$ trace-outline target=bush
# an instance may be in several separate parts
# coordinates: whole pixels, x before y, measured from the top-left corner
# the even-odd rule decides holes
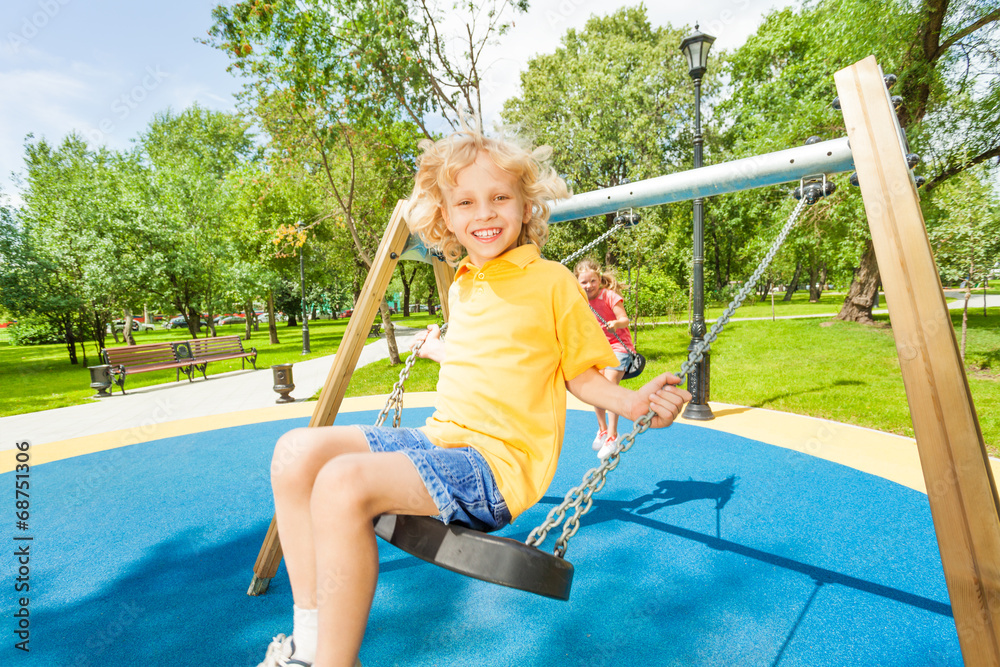
[[[666,317],[672,319],[676,319],[686,316],[688,299],[687,292],[678,286],[674,279],[666,275],[661,269],[652,267],[640,274],[639,297],[639,313],[632,314],[635,318],[641,317]]]
[[[62,332],[50,323],[44,320],[36,319],[28,319],[19,321],[9,327],[10,335],[10,344],[16,346],[38,345],[58,343],[63,342],[65,338]]]
[[[711,289],[707,295],[709,300],[720,303],[725,304],[732,302],[743,287],[743,282],[738,283],[730,283],[724,286],[720,289]],[[808,285],[806,284],[804,289],[808,290]],[[746,298],[751,298],[751,294]],[[800,285],[799,289],[803,289]]]

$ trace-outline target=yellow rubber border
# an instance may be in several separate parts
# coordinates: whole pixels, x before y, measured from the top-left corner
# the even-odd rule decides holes
[[[680,423],[729,433],[789,450],[789,465],[794,465],[796,457],[804,455],[817,457],[875,475],[925,493],[925,485],[915,441],[909,438],[836,422],[764,409],[717,403],[710,406],[716,418],[708,422],[679,419]],[[316,402],[297,402],[254,410],[144,425],[128,429],[31,446],[30,465],[37,465],[160,439],[237,426],[311,416]],[[385,403],[385,395],[344,399],[340,412],[380,410]],[[435,393],[406,393],[405,407],[433,407]],[[0,452],[0,474],[15,470],[17,449]],[[588,411],[593,409],[569,395],[569,409]],[[995,479],[1000,473],[1000,460],[990,459]]]

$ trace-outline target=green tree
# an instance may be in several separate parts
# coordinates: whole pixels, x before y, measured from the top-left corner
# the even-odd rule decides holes
[[[590,17],[583,30],[568,29],[555,53],[535,56],[521,75],[521,93],[505,102],[502,118],[536,142],[552,146],[554,165],[574,192],[585,192],[653,177],[680,168],[690,160],[693,91],[682,53],[677,49],[684,35],[670,26],[654,28],[647,18],[645,6],[621,9],[605,17]],[[547,252],[558,260],[613,226],[614,213],[600,218],[554,225]],[[644,211],[644,227],[664,226],[673,211]],[[602,248],[605,263],[617,264],[625,249],[613,242]],[[657,239],[646,239],[666,243],[662,228]]]
[[[0,206],[0,307],[16,320],[31,317],[43,318],[63,334],[71,364],[78,364],[73,323],[83,305],[82,300],[61,277],[57,268],[51,260],[33,246],[32,238],[19,222],[15,210]]]
[[[930,230],[929,235],[934,248],[937,265],[945,281],[962,281],[965,287],[965,297],[961,335],[961,355],[965,357],[969,299],[974,285],[987,280],[1000,252],[1000,199],[992,188],[985,170],[981,168],[972,168],[960,172],[942,184],[924,204]]]
[[[78,135],[72,134],[56,148],[43,140],[26,143],[24,205],[19,216],[26,248],[36,260],[35,271],[43,267],[55,274],[45,281],[52,295],[68,295],[61,304],[78,303],[72,315],[58,308],[51,311],[51,316],[59,318],[70,350],[76,340],[91,338],[99,348],[103,347],[106,328],[117,310],[128,312],[146,278],[142,250],[135,233],[143,212],[132,191],[137,166],[132,157],[101,149],[92,152]],[[71,352],[71,362],[75,361],[75,353]]]
[[[266,5],[248,1],[229,7],[217,6],[209,43],[233,56],[232,68],[247,79],[242,99],[246,112],[254,116],[269,136],[269,163],[280,179],[312,183],[323,192],[318,216],[303,221],[311,246],[322,255],[336,255],[338,249],[354,260],[338,262],[339,266],[356,266],[363,273],[370,268],[374,251],[397,200],[408,191],[417,140],[422,135],[423,114],[437,105],[455,104],[452,95],[430,90],[443,82],[431,76],[431,65],[416,53],[422,45],[418,24],[409,18],[411,9],[406,3],[346,2],[332,8],[316,3],[279,2]],[[392,361],[399,362],[387,305],[383,298],[381,309]],[[479,85],[476,77],[464,77],[458,89],[462,98]],[[322,247],[322,228],[329,228],[331,242]],[[401,122],[405,115],[418,122]],[[345,234],[353,247],[343,245]]]
[[[197,337],[200,317],[205,313],[209,323],[230,278],[225,268],[231,264],[234,229],[222,223],[233,218],[226,213],[229,197],[225,186],[227,175],[246,161],[255,159],[259,153],[246,122],[235,115],[207,110],[196,105],[178,114],[168,111],[156,115],[138,142],[140,154],[148,170],[148,185],[143,195],[148,212],[143,228],[142,239],[149,261],[158,267],[150,289],[185,315],[191,337]]]
[[[726,71],[733,89],[717,107],[720,119],[728,126],[724,146],[732,155],[743,156],[795,145],[812,135],[828,139],[845,134],[841,117],[830,112],[829,104],[836,94],[830,73],[874,53],[885,71],[898,74],[896,89],[905,101],[899,117],[914,150],[925,155],[930,187],[971,166],[996,157],[1000,144],[1000,59],[995,47],[1000,9],[978,0],[814,0],[798,10],[786,9],[769,13],[755,35],[728,57]],[[865,222],[858,203],[830,206],[830,216],[842,206],[855,206],[856,215],[840,215],[847,235],[863,239],[857,269],[839,318],[869,323],[879,282],[878,269]],[[843,254],[844,243],[831,237],[832,245]]]
[[[276,90],[290,89],[303,100],[310,99],[329,112],[336,108],[353,122],[406,118],[430,138],[427,118],[437,116],[456,128],[464,109],[482,116],[481,91],[487,63],[482,63],[483,49],[500,38],[513,24],[513,16],[527,10],[528,0],[488,0],[478,3],[442,3],[431,0],[275,0],[246,0],[230,5],[218,5],[213,11],[214,24],[205,42],[228,53],[233,59],[232,69],[244,74],[258,89],[253,96],[263,99]]]

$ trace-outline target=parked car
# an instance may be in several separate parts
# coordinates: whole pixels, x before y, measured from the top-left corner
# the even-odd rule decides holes
[[[142,330],[147,331],[154,330],[154,325],[145,323],[142,318],[133,318],[131,326],[131,331],[138,331]],[[124,320],[115,320],[113,323],[115,330],[120,331],[124,331]]]
[[[239,324],[245,324],[246,320],[244,317],[236,315],[230,315],[226,316],[221,316],[216,319],[216,325]]]
[[[163,327],[167,329],[182,328],[187,328],[187,321],[185,316],[178,316],[168,321]],[[199,324],[199,329],[204,326],[208,325],[207,321],[202,317]]]
[[[343,311],[339,313],[338,318],[342,319],[351,317],[353,313],[353,309],[349,309]]]

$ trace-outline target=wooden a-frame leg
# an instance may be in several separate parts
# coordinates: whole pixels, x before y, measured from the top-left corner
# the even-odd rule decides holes
[[[437,290],[440,297],[440,301],[444,320],[449,322],[449,309],[448,296],[450,287],[454,279],[455,273],[455,268],[442,259],[432,256],[430,260],[433,267],[436,283]]]
[[[402,213],[404,201],[399,201],[381,241],[375,257],[321,393],[310,423],[310,427],[331,425],[334,421],[363,348],[369,331],[409,235]],[[248,595],[260,595],[266,591],[270,581],[275,575],[282,556],[276,522],[273,518],[254,566],[254,576],[248,591]]]
[[[875,57],[871,57],[836,73],[835,79],[885,292],[947,586],[964,661],[967,666],[1000,665],[1000,504],[986,449],[926,231],[914,181],[906,162],[898,124]]]

